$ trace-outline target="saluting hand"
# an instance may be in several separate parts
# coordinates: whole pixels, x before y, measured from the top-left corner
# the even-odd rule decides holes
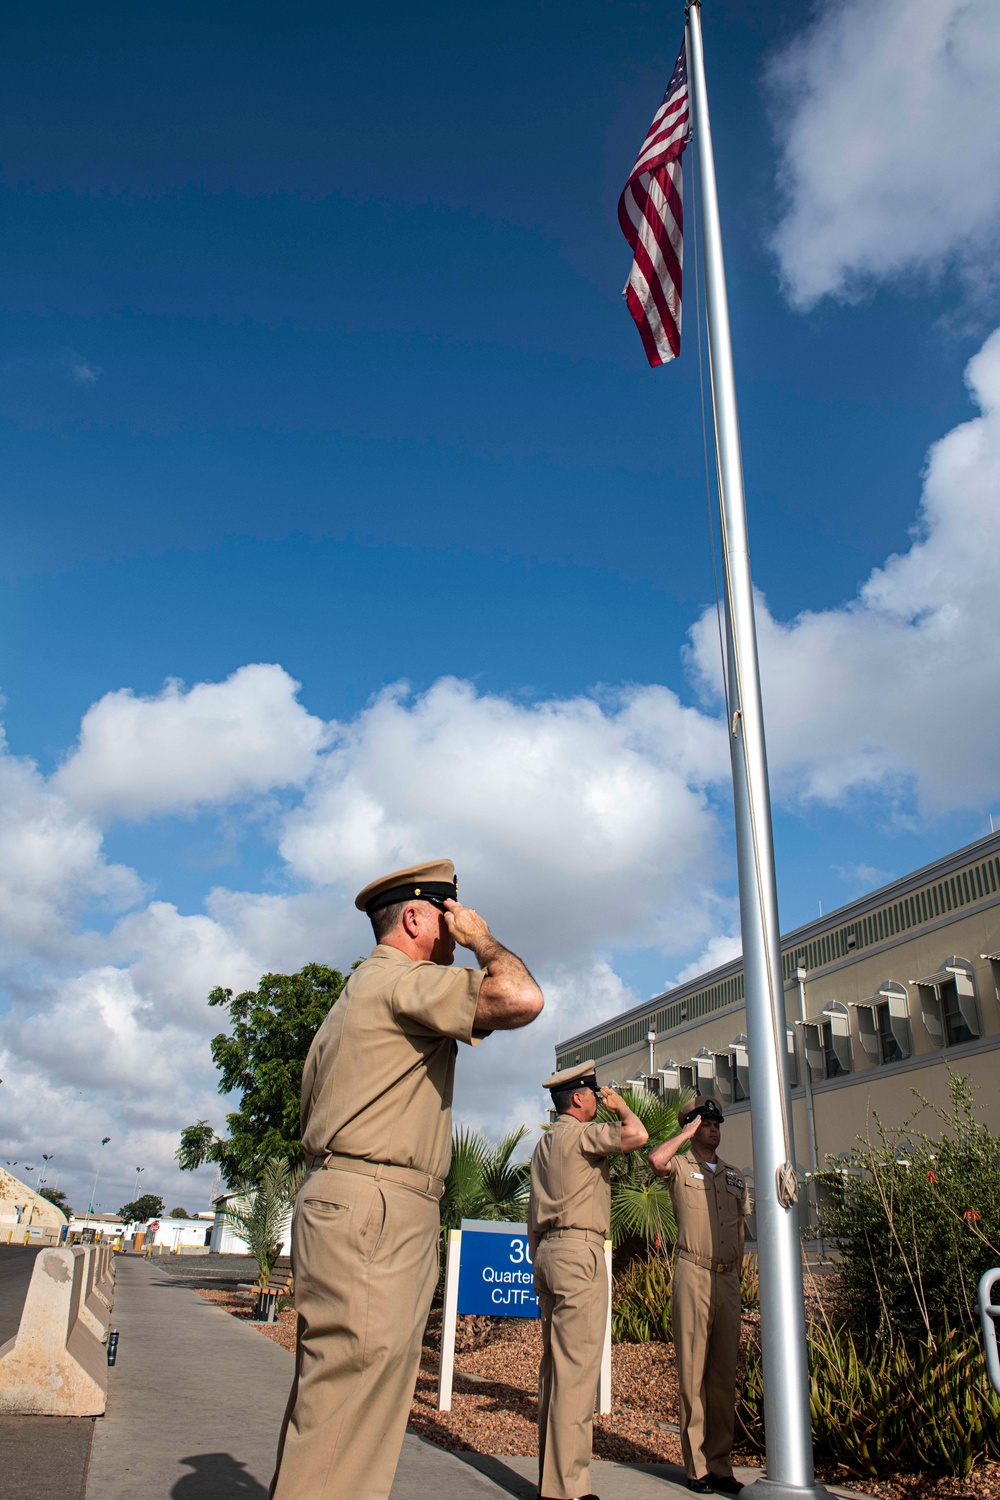
[[[483,951],[497,945],[486,922],[474,909],[468,908],[449,898],[445,902],[444,916],[449,931],[457,943],[471,950],[480,958]]]
[[[616,1091],[608,1087],[602,1087],[599,1091],[599,1097],[602,1104],[609,1110],[617,1114],[626,1107],[624,1101]]]
[[[702,1122],[700,1114],[696,1114],[692,1118],[680,1131],[676,1139],[680,1142],[688,1141],[692,1139],[696,1133]]]

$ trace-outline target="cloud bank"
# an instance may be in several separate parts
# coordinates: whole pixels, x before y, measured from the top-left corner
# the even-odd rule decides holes
[[[536,970],[549,1000],[541,1022],[524,1032],[496,1037],[462,1061],[456,1096],[457,1116],[494,1132],[542,1116],[540,1088],[557,1039],[645,998],[630,991],[615,965],[633,948],[658,951],[665,972],[689,974],[731,955],[736,945],[727,853],[729,762],[719,702],[714,616],[706,614],[693,625],[688,656],[700,707],[653,683],[540,702],[513,700],[446,677],[421,694],[395,683],[349,721],[324,723],[301,703],[299,686],[278,664],[248,664],[221,683],[169,684],[150,698],[112,691],[86,712],[77,743],[51,777],[0,743],[0,976],[7,1005],[0,1056],[0,1153],[22,1159],[51,1150],[72,1196],[85,1203],[102,1135],[110,1135],[99,1198],[112,1210],[130,1194],[136,1165],[146,1167],[145,1184],[177,1203],[206,1202],[213,1173],[192,1185],[172,1164],[180,1127],[198,1117],[224,1120],[207,1043],[221,1020],[205,1003],[212,986],[250,987],[266,969],[289,972],[314,959],[346,968],[372,941],[352,896],[375,872],[438,853],[454,857],[465,894]],[[1000,726],[1000,595],[994,576],[1000,538],[1000,330],[969,363],[966,382],[978,412],[931,449],[910,547],[874,571],[850,602],[781,622],[760,600],[759,624],[774,795],[787,806],[838,805],[860,790],[918,818],[984,806],[997,791]],[[271,866],[252,888],[211,890],[200,909],[185,911],[149,885],[155,870],[128,868],[106,857],[105,832],[117,822],[219,815],[271,839]]]
[[[996,105],[1000,84],[1000,9],[993,0],[828,0],[812,23],[770,65],[765,78],[773,103],[780,148],[779,178],[788,206],[772,240],[792,303],[807,308],[825,295],[851,299],[878,280],[915,272],[935,274],[948,265],[959,265],[969,285],[979,293],[995,281],[995,244],[1000,222],[1000,130]]]

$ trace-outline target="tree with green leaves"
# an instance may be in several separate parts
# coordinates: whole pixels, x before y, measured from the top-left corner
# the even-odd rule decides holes
[[[517,1147],[528,1132],[528,1127],[524,1125],[508,1133],[496,1146],[477,1131],[462,1127],[454,1132],[452,1158],[441,1203],[442,1229],[459,1228],[463,1218],[518,1222],[524,1221],[527,1211],[530,1171],[529,1162],[514,1162],[512,1158]]]
[[[182,1206],[176,1206],[169,1211],[168,1217],[174,1219],[188,1219],[192,1217],[186,1209]]]
[[[73,1216],[73,1210],[67,1200],[66,1194],[62,1190],[55,1188],[44,1187],[39,1190],[39,1196],[45,1199],[65,1214],[67,1220]]]
[[[152,1193],[145,1193],[135,1200],[127,1203],[119,1209],[119,1217],[126,1223],[144,1223],[163,1215],[164,1208],[164,1200],[159,1196]]]
[[[226,1116],[228,1135],[221,1138],[205,1119],[183,1129],[176,1157],[183,1170],[194,1170],[208,1160],[217,1163],[227,1184],[252,1178],[273,1157],[295,1162],[300,1157],[299,1118],[301,1075],[312,1038],[347,983],[345,974],[321,964],[309,964],[293,975],[263,974],[257,988],[234,995],[232,989],[214,988],[207,1002],[228,1012],[229,1034],[219,1033],[211,1043],[212,1057],[220,1074],[219,1093],[239,1095],[239,1107]]]
[[[648,1164],[647,1152],[679,1132],[678,1113],[691,1096],[690,1091],[672,1091],[659,1095],[640,1089],[621,1090],[621,1096],[646,1127],[649,1138],[647,1148],[612,1158],[610,1164],[611,1186],[611,1238],[616,1250],[627,1259],[636,1254],[665,1253],[677,1233],[670,1194],[665,1182],[654,1174]],[[598,1114],[599,1120],[613,1122],[618,1118],[602,1107]]]
[[[226,1221],[245,1242],[258,1264],[260,1288],[264,1288],[274,1268],[305,1172],[304,1164],[292,1165],[285,1156],[274,1156],[261,1163],[256,1171],[237,1180],[233,1196],[226,1202],[224,1210]]]

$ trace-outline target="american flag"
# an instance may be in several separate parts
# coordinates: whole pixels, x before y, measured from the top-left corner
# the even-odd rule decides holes
[[[690,112],[685,43],[682,46],[666,91],[620,198],[618,210],[619,224],[635,255],[624,293],[631,316],[638,327],[650,366],[656,367],[678,356],[680,348],[683,234],[682,181],[681,157],[690,135]]]

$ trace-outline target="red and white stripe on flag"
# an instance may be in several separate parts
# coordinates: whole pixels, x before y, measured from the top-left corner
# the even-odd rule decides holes
[[[654,367],[674,359],[680,352],[683,237],[682,181],[681,157],[690,135],[690,112],[685,43],[682,46],[664,97],[655,116],[620,199],[618,213],[621,229],[633,251],[633,266],[623,294],[641,336],[650,366]]]

